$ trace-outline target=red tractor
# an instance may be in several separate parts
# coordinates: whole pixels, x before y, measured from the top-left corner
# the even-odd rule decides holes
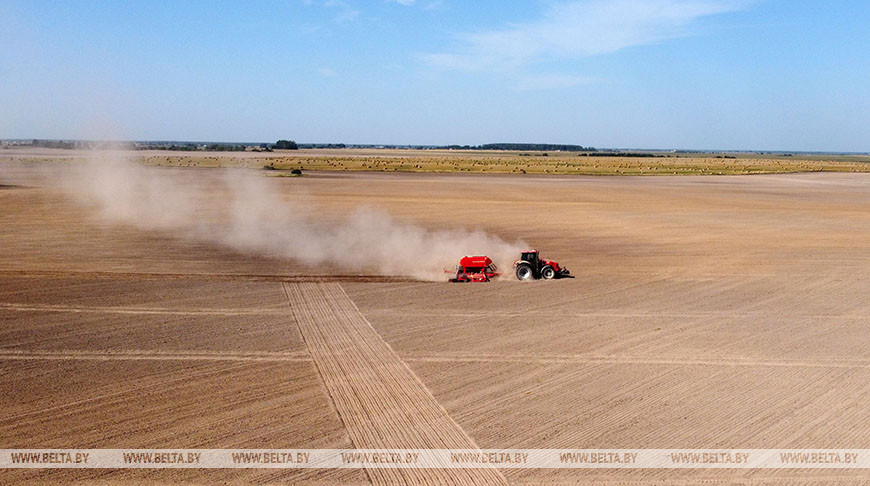
[[[521,259],[514,263],[517,280],[524,281],[534,279],[544,279],[546,280],[565,277],[570,278],[570,273],[568,269],[560,266],[556,261],[548,260],[540,258],[537,250],[529,250],[521,252]]]
[[[454,278],[450,279],[450,282],[488,282],[492,278],[499,275],[497,268],[490,258],[486,256],[465,256],[460,260],[459,264],[456,268],[456,274]]]

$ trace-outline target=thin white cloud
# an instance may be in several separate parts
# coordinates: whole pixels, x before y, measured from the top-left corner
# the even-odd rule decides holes
[[[552,74],[544,74],[542,75],[537,75],[521,76],[518,80],[515,86],[516,90],[524,91],[535,90],[562,89],[591,83],[595,81],[592,77]]]
[[[337,74],[333,69],[327,68],[319,68],[318,71],[319,74],[324,77],[333,77],[337,75]]]
[[[692,23],[703,17],[739,10],[746,0],[587,0],[556,4],[550,7],[538,21],[513,25],[505,29],[463,34],[459,36],[460,46],[453,52],[430,53],[423,57],[431,65],[457,69],[490,69],[509,70],[537,61],[575,59],[614,52],[629,47],[649,44],[687,35]]]
[[[384,0],[389,3],[393,3],[404,6],[408,7],[417,5],[424,10],[439,10],[443,9],[444,4],[444,0],[433,0],[429,1],[424,4],[417,2],[417,0]]]
[[[333,17],[333,21],[341,23],[354,21],[358,19],[360,11],[351,6],[349,3],[342,0],[327,0],[323,5],[328,8],[335,9],[338,13]]]

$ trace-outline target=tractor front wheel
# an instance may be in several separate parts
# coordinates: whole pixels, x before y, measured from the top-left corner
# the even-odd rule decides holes
[[[529,280],[533,278],[533,272],[531,266],[527,264],[519,264],[516,268],[516,276],[518,280],[523,281]]]
[[[554,279],[555,275],[555,271],[553,267],[549,265],[545,265],[541,270],[541,277],[546,280]]]

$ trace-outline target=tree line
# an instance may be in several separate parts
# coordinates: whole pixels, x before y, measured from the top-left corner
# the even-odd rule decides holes
[[[562,144],[546,144],[524,143],[490,143],[492,144],[474,145],[450,145],[438,148],[457,150],[491,150],[514,151],[552,151],[575,152],[593,152],[597,150],[593,147],[585,147],[580,145]]]

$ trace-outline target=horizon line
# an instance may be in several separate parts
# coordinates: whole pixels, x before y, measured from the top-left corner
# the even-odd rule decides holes
[[[597,151],[661,152],[694,153],[748,153],[771,154],[807,154],[830,155],[870,155],[870,151],[842,151],[808,150],[760,149],[707,149],[685,148],[649,148],[627,147],[601,147],[571,143],[523,142],[490,142],[476,145],[464,144],[404,144],[382,143],[312,142],[294,142],[298,145],[312,145],[316,146],[337,145],[345,145],[345,148],[378,148],[403,150],[414,149],[445,149],[449,147],[470,147],[465,150],[480,150],[476,147],[502,144],[531,145],[570,146],[583,147]],[[95,143],[112,144],[128,143],[155,144],[201,144],[257,146],[264,145],[273,145],[277,142],[251,141],[223,141],[142,139],[138,140],[104,139],[50,138],[2,138],[0,144],[38,141],[45,142]],[[325,148],[327,147],[311,147],[311,149]],[[334,149],[341,149],[337,147],[330,147]]]

